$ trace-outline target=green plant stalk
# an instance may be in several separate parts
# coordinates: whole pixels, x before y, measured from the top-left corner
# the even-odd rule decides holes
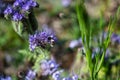
[[[103,45],[104,49],[103,54],[101,58],[99,66],[98,63],[98,59],[96,62],[95,69],[98,68],[97,69],[94,73],[94,77],[96,77],[101,68],[104,61],[104,57],[105,57],[106,50],[109,44],[111,35],[112,35],[113,30],[113,26],[114,27],[116,22],[118,19],[120,12],[120,6],[119,6],[117,11],[114,17],[114,20],[109,22],[111,23],[108,25],[108,31],[109,33]],[[96,67],[97,64],[98,66],[99,67]],[[101,22],[101,21],[100,20],[100,22]]]
[[[85,51],[86,51],[86,59],[88,64],[88,67],[90,71],[91,80],[94,80],[94,77],[93,77],[93,63],[92,63],[92,57],[91,56],[90,48],[89,47],[90,36],[89,33],[88,33],[89,31],[86,28],[85,22],[83,18],[83,7],[84,7],[83,3],[81,2],[80,7],[78,6],[78,4],[76,5],[77,17],[78,17],[79,27],[80,27],[81,35],[82,35],[82,41],[85,48]],[[77,2],[78,3],[78,2]],[[86,41],[86,42],[85,42]]]
[[[117,20],[117,15],[115,15],[115,17],[113,21],[112,20],[108,26],[108,31],[109,33],[104,43],[103,44],[104,50],[99,64],[96,71],[94,76],[96,76],[100,70],[104,61],[105,54],[108,46],[110,42],[110,38],[112,34],[113,30],[113,26],[114,27]]]

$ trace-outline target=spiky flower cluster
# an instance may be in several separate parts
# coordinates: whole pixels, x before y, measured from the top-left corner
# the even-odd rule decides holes
[[[65,77],[62,76],[62,73],[65,71],[63,69],[59,69],[59,63],[58,65],[54,59],[49,59],[51,60],[47,60],[41,61],[40,65],[41,67],[42,75],[45,76],[49,76],[47,75],[52,76],[53,80],[78,80],[78,76],[76,75]]]
[[[32,0],[14,0],[16,1],[12,4],[14,5],[8,5],[6,9],[4,11],[5,16],[8,16],[12,18],[12,20],[17,21],[19,21],[23,19],[24,18],[26,18],[26,15],[29,14],[31,8],[36,7],[38,5],[36,1]]]
[[[36,47],[40,47],[45,48],[48,46],[51,46],[52,47],[56,40],[55,34],[50,30],[46,30],[48,31],[44,30],[40,32],[36,32],[35,34],[29,36],[29,47],[32,52]]]

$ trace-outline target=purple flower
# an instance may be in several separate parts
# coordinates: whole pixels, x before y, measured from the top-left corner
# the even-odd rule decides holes
[[[41,62],[40,66],[42,71],[42,75],[47,76],[45,75],[49,75],[49,70],[50,72],[49,67],[49,65],[47,61],[48,60],[45,60]]]
[[[28,0],[27,2],[26,0],[26,3],[22,5],[22,10],[27,11],[31,9],[29,8],[36,7],[37,6],[37,2],[32,0]]]
[[[29,9],[36,7],[37,6],[37,2],[33,0],[15,0],[15,1],[11,7],[7,6],[9,7],[4,11],[4,14],[6,14],[10,16],[11,16],[14,21],[19,21],[24,17],[25,18],[27,17],[26,13],[29,11],[31,10]],[[12,12],[16,12],[13,14],[11,14]]]
[[[75,74],[72,76],[72,80],[78,80],[78,75]]]
[[[13,5],[15,7],[20,6],[21,3],[20,0],[16,0]]]
[[[33,35],[29,36],[29,45],[30,51],[32,51],[36,48],[37,44],[38,44],[36,38],[37,40],[37,36],[36,35]]]
[[[120,44],[120,36],[116,34],[112,34],[111,39],[111,43],[116,44],[114,43]]]
[[[82,47],[83,46],[82,43],[82,39],[81,38],[77,40],[72,40],[69,45],[70,48]]]
[[[34,0],[29,0],[28,3],[28,5],[29,3],[31,7],[36,7],[37,6],[37,2],[33,1]]]
[[[46,76],[49,75],[53,74],[56,70],[57,71],[59,65],[54,61],[56,60],[45,60],[43,61],[42,61],[40,65],[41,65],[42,75]]]
[[[24,11],[28,11],[30,9],[30,5],[28,4],[24,4],[22,7],[23,12]]]
[[[9,6],[5,9],[4,14],[8,14],[7,15],[12,13],[12,8],[13,7]]]
[[[58,71],[57,71],[52,74],[52,78],[55,80],[62,80],[61,74],[63,71],[64,70],[60,70]]]
[[[28,71],[26,78],[25,76],[25,80],[33,80],[35,77],[36,76],[36,72],[32,71],[33,70],[29,70],[29,73]]]
[[[62,4],[64,7],[68,7],[71,3],[71,0],[62,0]]]
[[[18,13],[15,13],[12,18],[14,21],[18,21],[22,20],[23,17],[22,14]]]
[[[66,77],[68,78],[64,78],[61,80],[74,80],[70,77]]]
[[[29,41],[29,47],[32,52],[35,48],[35,47],[39,47],[46,48],[48,46],[53,46],[53,45],[56,40],[56,39],[55,35],[51,32],[47,31],[49,32],[45,31],[41,31],[43,32],[36,32],[35,34],[31,35],[30,34]]]
[[[102,55],[103,53],[103,49],[99,50],[101,49],[98,47],[97,48],[93,48],[92,53],[92,59],[94,59],[97,54]],[[106,60],[111,54],[111,52],[109,48],[106,50],[105,57]]]
[[[71,78],[71,76],[61,79],[64,80],[78,80],[78,75],[74,74]]]

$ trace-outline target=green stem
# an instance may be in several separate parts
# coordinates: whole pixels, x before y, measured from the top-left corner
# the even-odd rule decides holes
[[[90,43],[90,34],[89,34],[90,31],[89,31],[89,29],[88,30],[86,29],[85,19],[84,19],[84,11],[85,11],[84,3],[83,5],[84,1],[81,1],[80,4],[78,4],[79,2],[78,1],[76,6],[77,16],[78,17],[79,27],[80,27],[81,35],[82,36],[82,43],[83,43],[86,53],[86,60],[87,60],[88,66],[90,72],[91,80],[94,80],[94,77],[93,77],[93,63],[92,63],[91,51],[90,51],[90,46],[89,46],[89,43]],[[80,6],[79,6],[80,5]]]

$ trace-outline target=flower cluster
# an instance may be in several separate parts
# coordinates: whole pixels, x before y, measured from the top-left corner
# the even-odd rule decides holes
[[[50,75],[54,73],[58,68],[59,66],[56,62],[55,60],[44,60],[43,62],[42,60],[40,64],[41,68],[43,77],[44,76]]]
[[[23,19],[24,18],[26,18],[26,15],[29,14],[31,8],[36,7],[38,5],[36,1],[32,0],[14,0],[16,1],[12,4],[14,5],[8,5],[6,9],[4,11],[5,16],[9,16],[13,19],[11,20],[18,21],[19,21]]]
[[[41,46],[39,47],[46,48],[47,46],[51,46],[52,47],[56,40],[56,38],[53,32],[52,32],[48,30],[46,30],[48,31],[44,30],[40,32],[36,32],[35,34],[29,36],[29,47],[32,52],[35,48]]]
[[[36,74],[37,73],[32,70],[29,70],[25,78],[25,80],[33,80],[35,78]]]
[[[56,80],[78,80],[78,76],[76,75],[74,75],[70,77],[71,76],[67,77],[63,77],[61,74],[65,71],[64,70],[60,70],[59,67],[59,63],[58,65],[54,59],[49,59],[51,60],[47,60],[41,61],[41,63],[40,64],[42,73],[40,73],[44,76],[49,76],[47,75],[52,76],[53,79]]]

